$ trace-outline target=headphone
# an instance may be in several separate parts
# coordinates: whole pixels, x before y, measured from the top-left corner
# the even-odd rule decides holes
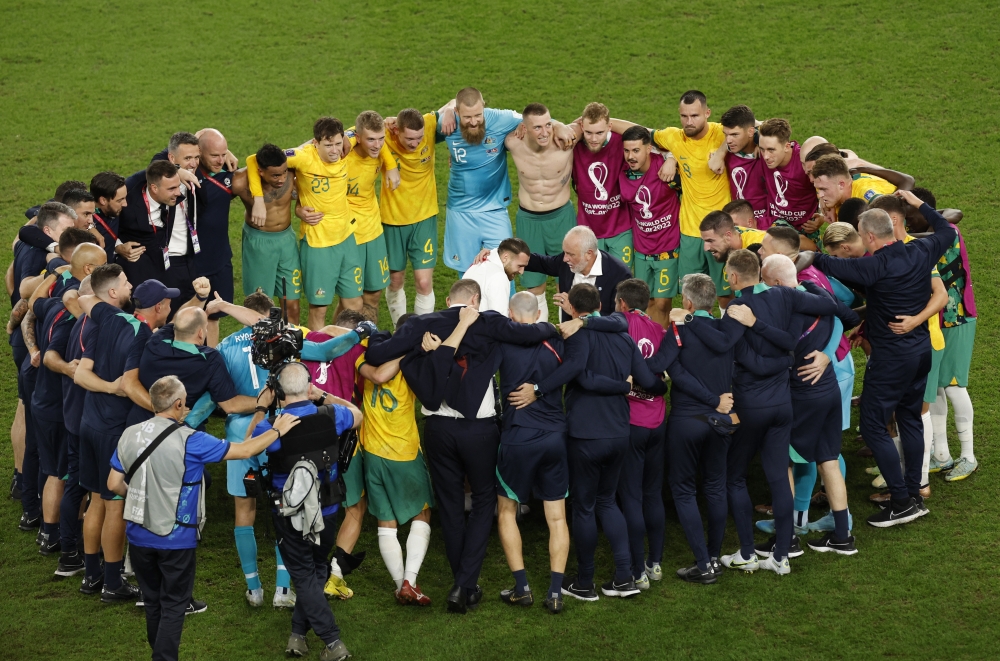
[[[276,405],[280,401],[285,399],[285,393],[280,383],[280,376],[283,371],[291,365],[296,365],[300,366],[306,371],[307,377],[307,382],[311,384],[311,373],[304,363],[297,361],[289,361],[279,366],[270,376],[268,380],[270,385],[274,392],[275,396],[274,401]]]

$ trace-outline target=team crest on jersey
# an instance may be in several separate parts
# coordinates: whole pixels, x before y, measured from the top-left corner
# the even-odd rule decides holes
[[[227,176],[224,180],[224,185],[228,187],[231,186],[231,179],[228,177]]]
[[[318,288],[315,293],[316,296],[321,297],[325,295],[325,290],[321,288]]]
[[[490,137],[486,137],[484,141],[484,144],[492,144],[495,142],[494,138]]]
[[[288,158],[289,157],[295,156],[296,153],[294,149],[287,149],[286,151],[285,149],[285,154]]]
[[[428,147],[426,146],[421,150],[420,154],[423,155],[427,153],[428,151]]]

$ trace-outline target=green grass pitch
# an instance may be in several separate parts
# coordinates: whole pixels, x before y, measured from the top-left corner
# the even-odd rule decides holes
[[[746,102],[759,117],[786,116],[799,140],[817,133],[878,163],[912,174],[935,192],[941,206],[960,207],[982,311],[971,381],[979,473],[954,485],[932,475],[931,515],[910,526],[879,531],[863,524],[871,491],[851,433],[844,436],[849,489],[860,553],[852,559],[805,553],[788,576],[727,574],[713,587],[692,586],[673,579],[673,570],[692,560],[668,496],[665,580],[631,601],[570,602],[561,616],[552,618],[541,606],[513,611],[496,598],[511,579],[495,534],[483,568],[484,605],[466,618],[447,615],[442,604],[451,579],[437,522],[419,582],[436,604],[427,610],[397,607],[369,517],[357,548],[370,556],[349,581],[357,596],[333,606],[347,646],[360,659],[757,659],[995,659],[1000,585],[993,555],[998,551],[998,372],[996,238],[995,232],[1000,99],[996,59],[1000,33],[997,2],[748,2],[565,2],[445,3],[277,2],[155,3],[6,0],[0,23],[0,209],[3,265],[25,208],[49,198],[57,183],[111,169],[127,175],[144,166],[174,131],[217,127],[241,161],[266,141],[293,147],[308,137],[315,117],[330,113],[351,123],[358,112],[372,107],[389,116],[404,107],[435,110],[466,84],[481,87],[490,106],[519,110],[530,101],[544,101],[557,119],[572,120],[590,100],[602,100],[615,115],[651,126],[678,125],[676,98],[689,87],[706,91],[716,119],[728,106]],[[0,653],[6,659],[147,659],[143,613],[134,607],[109,607],[77,594],[78,580],[53,580],[54,560],[39,557],[30,535],[16,531],[19,504],[8,500],[0,505]],[[204,660],[278,659],[289,633],[289,613],[248,607],[233,539],[231,499],[225,494],[225,468],[214,466],[206,534],[199,550],[195,595],[210,604],[207,613],[187,618],[180,658]],[[549,579],[545,527],[538,507],[523,524],[528,579],[539,589]],[[7,343],[0,344],[0,429],[8,429],[17,397]],[[259,515],[260,568],[266,596],[273,587],[274,562]],[[232,204],[231,231],[238,280],[242,205]],[[439,307],[455,274],[440,266],[435,280]],[[604,541],[598,555],[598,579],[607,580],[612,562]],[[437,150],[440,200],[445,202],[446,152]],[[758,504],[767,498],[758,469],[751,493]],[[0,466],[11,467],[10,446],[1,444]],[[731,524],[725,547],[737,546]],[[310,635],[314,659],[320,641]]]

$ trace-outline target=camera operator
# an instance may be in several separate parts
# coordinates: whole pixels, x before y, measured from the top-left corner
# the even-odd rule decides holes
[[[177,659],[184,617],[191,600],[195,574],[195,550],[205,519],[203,480],[205,464],[253,456],[294,428],[299,422],[294,415],[281,415],[268,427],[268,431],[243,444],[232,444],[181,424],[189,411],[185,404],[187,394],[181,381],[173,375],[160,378],[151,387],[149,393],[155,416],[141,423],[128,427],[122,435],[111,461],[107,488],[125,499],[124,513],[133,568],[144,597],[148,640],[154,660]]]
[[[269,389],[262,393],[247,437],[255,439],[263,435],[271,436],[272,423],[262,419],[273,396],[282,411],[299,416],[301,425],[289,433],[283,433],[267,447],[274,522],[278,546],[297,593],[292,619],[292,631],[285,653],[301,656],[308,652],[305,637],[310,627],[326,645],[320,656],[321,661],[338,661],[350,655],[340,636],[340,632],[323,592],[323,586],[329,570],[327,559],[336,539],[335,515],[345,494],[337,463],[340,451],[339,435],[360,425],[363,415],[352,403],[324,393],[310,384],[310,375],[306,366],[299,362],[288,362],[276,369],[270,379],[274,392]],[[300,505],[300,492],[309,492],[299,508],[291,504]],[[311,399],[312,395],[319,398],[315,404]]]

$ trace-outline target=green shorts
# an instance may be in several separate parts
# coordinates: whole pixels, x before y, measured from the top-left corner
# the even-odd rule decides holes
[[[409,225],[383,225],[384,234],[389,263],[389,270],[394,271],[405,271],[408,258],[415,270],[434,268],[436,264],[437,250],[436,246],[438,236],[437,215]]]
[[[709,265],[709,275],[711,276],[716,288],[716,293],[717,297],[732,296],[733,293],[727,279],[726,264],[717,261],[706,250],[706,255],[708,255]]]
[[[566,233],[576,225],[576,212],[571,201],[561,207],[548,212],[540,213],[530,212],[519,206],[515,219],[515,236],[526,241],[532,252],[553,256],[562,253],[562,243]],[[521,286],[526,289],[537,287],[546,283],[547,276],[541,273],[525,272],[521,277]]]
[[[669,255],[666,259],[661,259],[657,256],[647,256],[635,251],[633,268],[636,278],[645,281],[650,290],[650,296],[655,299],[672,298],[677,295],[678,287],[677,277],[679,258],[676,250],[664,254]]]
[[[976,329],[976,318],[970,316],[965,323],[951,327],[943,327],[942,331],[945,340],[945,344],[936,383],[937,387],[945,388],[951,386],[968,387],[968,382]]]
[[[356,298],[362,295],[363,270],[359,251],[353,233],[342,242],[335,246],[316,248],[309,246],[305,239],[300,242],[299,253],[306,297],[310,304],[318,306],[328,306],[333,302],[335,294],[345,298]]]
[[[420,451],[412,461],[397,461],[386,459],[365,451],[364,470],[368,496],[368,511],[380,521],[395,521],[400,525],[410,520],[426,508],[435,506],[430,477],[423,455]]]
[[[249,295],[259,288],[269,296],[280,296],[283,290],[282,285],[284,281],[287,300],[298,300],[302,291],[302,279],[299,261],[299,248],[295,233],[291,226],[279,232],[267,232],[251,227],[244,223],[242,234],[242,280],[244,295]]]
[[[358,246],[358,250],[361,257],[363,276],[363,290],[367,292],[380,291],[386,288],[389,282],[389,265],[387,256],[385,234],[380,234],[379,236]]]
[[[365,454],[359,447],[352,458],[347,471],[343,475],[346,491],[345,500],[342,505],[345,507],[350,507],[356,505],[365,495]]]
[[[927,377],[923,401],[926,403],[931,403],[935,402],[940,381],[939,376],[940,370],[945,352],[945,348],[941,350],[932,350],[932,361],[930,370]]]
[[[623,263],[632,268],[633,244],[632,230],[628,230],[618,235],[602,239],[598,238],[598,249],[603,250],[620,259]]]
[[[710,273],[709,264],[714,261],[710,254],[704,250],[703,240],[698,236],[689,236],[682,233],[680,239],[679,251],[678,277],[682,278],[686,275],[692,273]]]

